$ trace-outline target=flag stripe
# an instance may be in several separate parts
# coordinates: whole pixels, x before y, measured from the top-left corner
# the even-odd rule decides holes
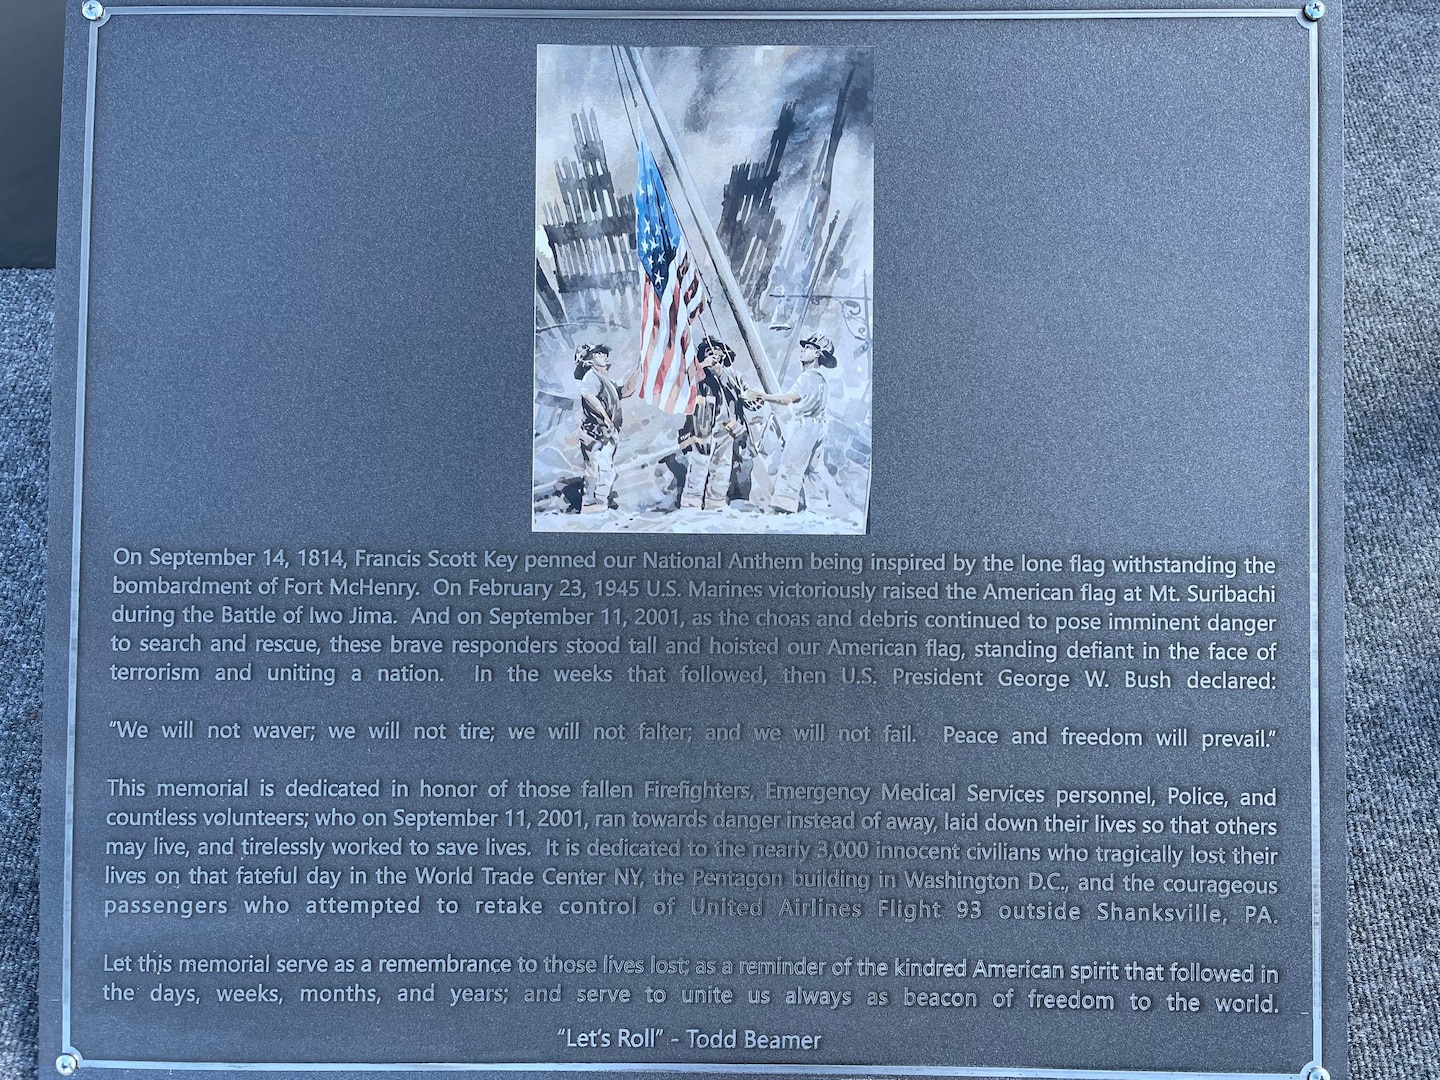
[[[657,378],[657,388],[663,385],[668,386],[674,357],[675,341],[674,330],[679,327],[680,283],[687,268],[688,260],[681,256],[679,273],[673,276],[667,283],[665,308],[667,315],[667,334],[663,349],[660,353]]]

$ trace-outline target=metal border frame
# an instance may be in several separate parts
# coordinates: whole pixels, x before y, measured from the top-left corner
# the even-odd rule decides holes
[[[88,20],[80,245],[68,649],[62,921],[61,1024],[62,1052],[56,1066],[68,1077],[79,1067],[197,1071],[451,1071],[621,1073],[802,1074],[835,1076],[1004,1077],[1020,1080],[1324,1080],[1322,1028],[1323,1012],[1321,777],[1320,745],[1319,388],[1319,206],[1320,186],[1319,23],[1299,8],[1103,9],[1075,10],[881,10],[849,11],[460,8],[402,8],[234,5],[230,6],[123,6],[103,8],[98,18]],[[226,15],[454,18],[581,21],[910,22],[1280,18],[1297,20],[1308,34],[1308,246],[1308,498],[1311,823],[1312,1058],[1295,1073],[1148,1072],[1083,1069],[890,1065],[756,1064],[653,1062],[346,1062],[188,1062],[86,1058],[73,1046],[71,1027],[74,826],[81,537],[96,90],[99,29],[113,16]]]

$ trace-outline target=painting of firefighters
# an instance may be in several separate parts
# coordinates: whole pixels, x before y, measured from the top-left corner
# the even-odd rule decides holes
[[[864,533],[867,525],[871,464],[873,198],[872,53],[869,49],[800,47],[640,48],[541,46],[538,51],[537,117],[533,526],[536,531]]]

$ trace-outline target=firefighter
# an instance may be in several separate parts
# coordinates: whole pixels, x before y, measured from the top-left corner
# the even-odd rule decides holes
[[[576,348],[574,377],[580,384],[579,444],[584,467],[584,484],[581,513],[593,513],[615,508],[618,504],[615,488],[615,456],[623,420],[621,399],[633,393],[633,386],[617,387],[610,373],[610,347],[604,344],[582,344]]]
[[[763,401],[790,406],[790,418],[784,429],[785,442],[770,501],[772,511],[780,513],[796,513],[801,507],[802,498],[807,508],[816,509],[822,489],[829,389],[824,371],[837,366],[833,342],[823,334],[811,334],[801,341],[801,369],[791,390],[781,395],[766,395],[750,390],[748,398],[756,403]]]
[[[695,400],[679,432],[680,448],[686,461],[686,474],[680,504],[682,508],[720,509],[726,506],[733,473],[738,462],[738,446],[747,434],[745,411],[758,407],[743,379],[734,369],[735,351],[717,337],[708,335],[696,347],[695,360],[700,376]]]

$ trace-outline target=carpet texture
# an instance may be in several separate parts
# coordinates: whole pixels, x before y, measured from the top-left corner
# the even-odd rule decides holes
[[[39,797],[46,520],[49,443],[53,271],[44,270],[0,270],[0,765],[4,782],[0,786],[0,1076],[34,1076],[37,1035],[37,988]]]
[[[1345,9],[1345,227],[1346,550],[1350,965],[1350,1066],[1357,1080],[1440,1077],[1440,841],[1436,793],[1440,788],[1440,656],[1434,628],[1440,623],[1440,237],[1440,25],[1427,5],[1363,0]],[[0,788],[0,1077],[35,1076],[38,799],[43,589],[52,303],[50,271],[0,271],[0,670],[0,764],[6,781]]]
[[[1344,31],[1345,69],[1346,385],[1347,725],[1350,945],[1350,1061],[1356,1078],[1440,1077],[1440,836],[1436,819],[1440,772],[1440,658],[1435,631],[1440,614],[1440,212],[1440,25],[1419,3],[1365,3],[1347,6]]]

